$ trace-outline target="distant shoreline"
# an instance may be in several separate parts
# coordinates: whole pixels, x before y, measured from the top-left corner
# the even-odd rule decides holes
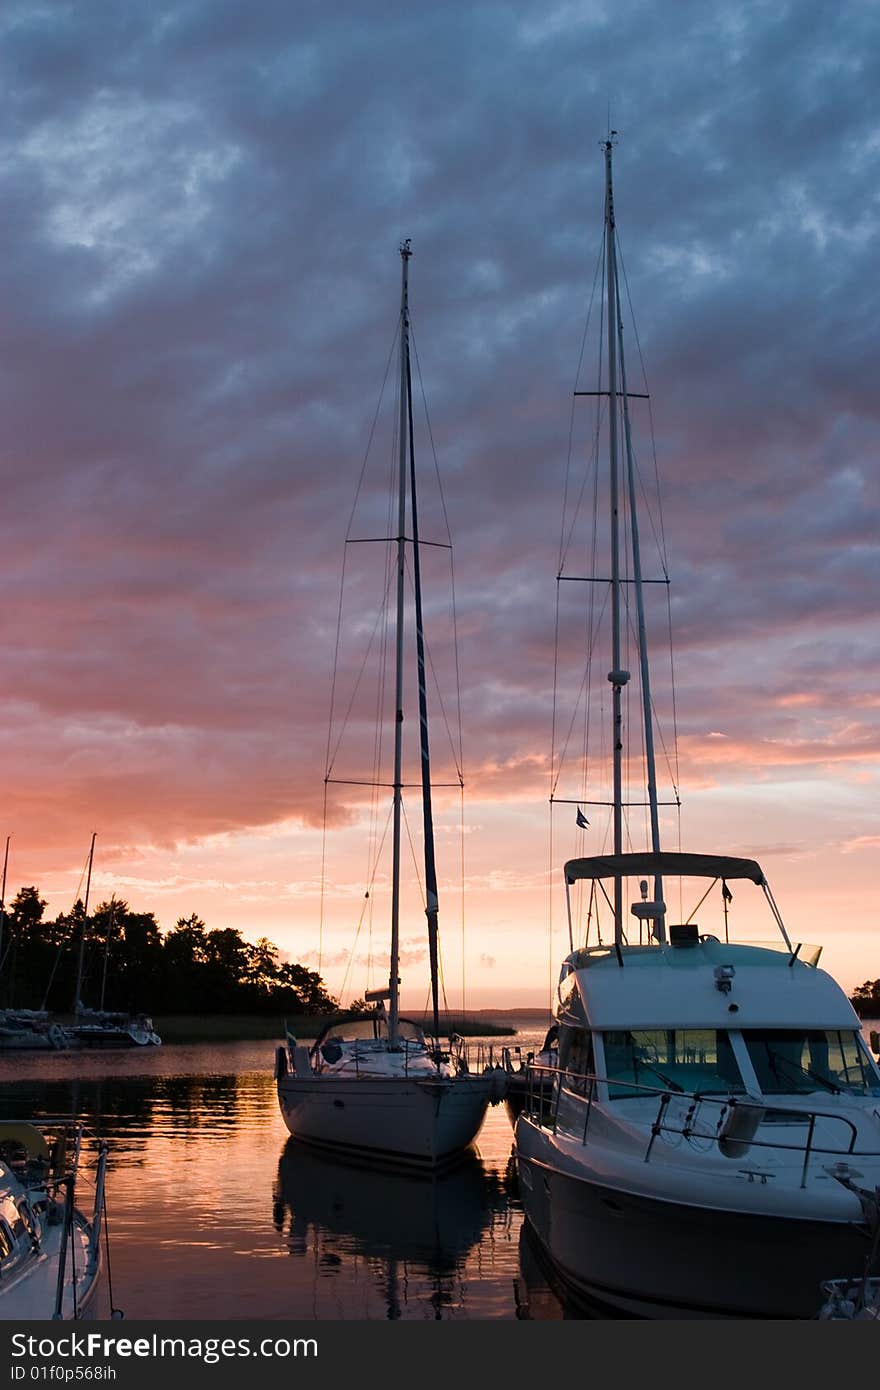
[[[285,1025],[294,1036],[304,1039],[314,1039],[332,1016],[286,1017],[281,1016],[196,1014],[162,1016],[157,1014],[153,1016],[154,1028],[164,1043],[182,1043],[271,1040],[281,1044],[285,1034]],[[515,1036],[517,1030],[510,1025],[509,1019],[542,1020],[548,1018],[548,1011],[531,1009],[444,1011],[440,1015],[441,1029],[445,1032],[450,1029],[464,1036]],[[401,1009],[402,1016],[427,1024],[430,1019],[420,1010]]]

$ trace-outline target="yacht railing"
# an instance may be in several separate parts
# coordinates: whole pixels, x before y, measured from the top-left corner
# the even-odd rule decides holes
[[[490,1071],[502,1067],[503,1063],[493,1044],[467,1042],[460,1035],[454,1034],[442,1043],[429,1034],[422,1040],[401,1038],[398,1043],[403,1056],[403,1075],[409,1076],[411,1061],[416,1058],[423,1058],[426,1052],[439,1069],[442,1064],[450,1062],[456,1072]],[[348,1043],[347,1058],[353,1065],[354,1078],[375,1078],[375,1069],[369,1065],[376,1055],[376,1042],[372,1039],[357,1040]],[[295,1076],[296,1070],[292,1047],[280,1044],[276,1049],[275,1074],[276,1080],[288,1075]],[[331,1066],[339,1059],[334,1057],[333,1062],[324,1061],[324,1065]],[[310,1052],[315,1057],[315,1047]],[[419,1077],[425,1076],[420,1070]]]
[[[78,1316],[77,1307],[77,1277],[74,1235],[77,1224],[86,1231],[86,1263],[83,1275],[86,1280],[92,1280],[99,1269],[102,1221],[105,1210],[105,1183],[109,1149],[107,1142],[81,1120],[60,1116],[42,1116],[37,1120],[8,1120],[3,1123],[36,1129],[49,1146],[49,1160],[26,1156],[22,1170],[13,1169],[26,1189],[32,1194],[41,1192],[61,1204],[61,1236],[57,1258],[57,1276],[52,1320],[62,1319],[67,1266],[69,1262],[73,1290],[74,1316]],[[93,1189],[92,1213],[88,1218],[79,1212],[79,1192],[84,1182]],[[94,1175],[90,1173],[84,1158],[84,1143],[95,1153]]]
[[[650,1127],[651,1133],[644,1156],[644,1162],[649,1163],[656,1139],[663,1133],[675,1134],[687,1139],[694,1136],[721,1145],[725,1140],[740,1147],[734,1150],[735,1157],[751,1148],[776,1150],[783,1149],[803,1154],[800,1188],[805,1188],[810,1159],[818,1155],[880,1158],[880,1150],[855,1149],[858,1136],[857,1125],[847,1117],[833,1112],[778,1106],[753,1097],[713,1096],[645,1085],[640,1083],[615,1080],[614,1087],[628,1089],[643,1097],[657,1097],[658,1108]],[[584,1122],[580,1138],[586,1144],[598,1084],[608,1084],[608,1079],[597,1075],[563,1072],[556,1068],[532,1063],[528,1068],[528,1088],[524,1110],[527,1117],[540,1126],[558,1132],[560,1103],[563,1093],[584,1103]],[[756,1133],[740,1137],[724,1125],[739,1106],[762,1111],[762,1121],[771,1114],[778,1123],[791,1122],[807,1126],[806,1140],[800,1144],[758,1137]],[[818,1120],[832,1120],[845,1127],[850,1135],[846,1146],[825,1147],[814,1143],[816,1125]],[[715,1107],[719,1115],[712,1134],[697,1127],[697,1119],[703,1107]],[[668,1122],[668,1107],[673,1100],[691,1102],[683,1119]],[[574,1081],[584,1090],[575,1090],[570,1084]]]
[[[360,1040],[355,1040],[350,1054],[353,1058],[355,1065],[355,1076],[359,1078],[361,1074],[361,1060],[365,1065],[368,1077],[375,1078],[375,1070],[369,1069],[369,1061],[371,1057],[375,1060],[376,1050],[373,1040],[364,1040],[366,1044],[363,1049],[359,1046]],[[411,1054],[416,1052],[420,1056],[424,1055],[426,1043],[406,1038],[399,1038],[398,1044],[403,1053],[404,1064],[403,1069],[405,1077],[409,1075]],[[428,1043],[429,1052],[433,1050]]]

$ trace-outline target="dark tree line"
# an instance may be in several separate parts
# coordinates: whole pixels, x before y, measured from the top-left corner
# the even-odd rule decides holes
[[[163,935],[152,912],[132,912],[125,901],[102,902],[87,918],[81,900],[70,912],[48,921],[43,916],[47,905],[35,887],[23,887],[3,913],[0,952],[0,1006],[71,1012],[82,958],[80,1001],[86,1007],[154,1013],[322,1014],[334,1012],[338,1003],[328,995],[320,975],[299,964],[281,961],[278,947],[264,936],[252,944],[233,928],[208,929],[197,915],[181,919]]]
[[[866,981],[855,989],[851,999],[854,1008],[861,1018],[880,1018],[880,979],[872,981]]]

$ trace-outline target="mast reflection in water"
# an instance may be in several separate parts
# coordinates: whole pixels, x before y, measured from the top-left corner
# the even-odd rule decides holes
[[[380,1304],[389,1319],[408,1317],[440,1319],[479,1315],[469,1311],[473,1266],[469,1259],[500,1232],[507,1239],[509,1198],[506,1183],[471,1150],[451,1172],[432,1178],[381,1174],[373,1170],[347,1165],[315,1153],[291,1139],[284,1148],[279,1164],[274,1217],[292,1257],[314,1267],[315,1317],[372,1317]]]

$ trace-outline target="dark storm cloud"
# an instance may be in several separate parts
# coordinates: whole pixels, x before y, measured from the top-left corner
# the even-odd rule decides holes
[[[870,686],[877,569],[877,277],[880,21],[875,5],[415,4],[12,4],[0,20],[4,100],[2,314],[4,751],[21,833],[82,836],[94,803],[107,804],[120,837],[176,837],[318,813],[342,539],[396,320],[401,236],[413,237],[412,296],[415,332],[456,547],[465,729],[471,761],[499,793],[546,784],[556,569],[571,392],[602,223],[601,138],[608,105],[623,136],[616,156],[618,213],[627,274],[650,380],[665,505],[686,732],[710,731],[724,715],[743,746],[767,720],[760,701],[817,689],[836,700],[834,664],[812,670],[802,653],[835,640],[846,624],[867,624],[846,648],[861,685]],[[760,682],[732,680],[730,705],[699,657],[723,664],[746,652]],[[796,704],[785,707],[790,737],[812,738]]]

